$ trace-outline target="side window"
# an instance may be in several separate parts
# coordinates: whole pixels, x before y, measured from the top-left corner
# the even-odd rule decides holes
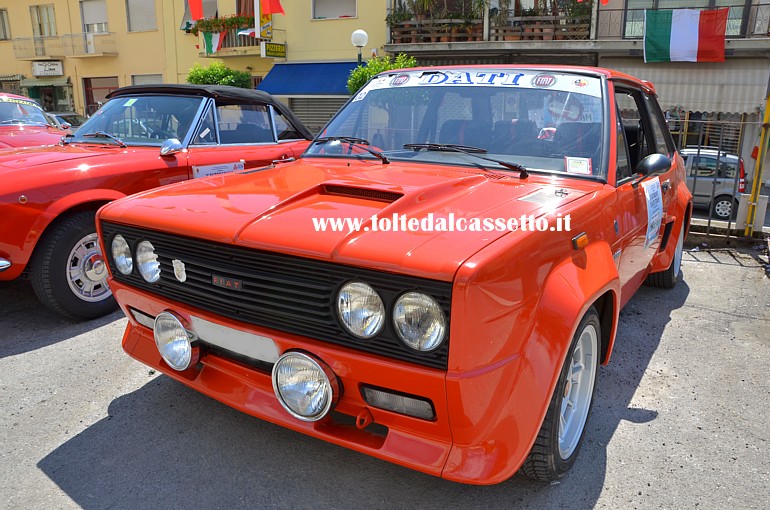
[[[692,174],[701,177],[714,177],[716,169],[716,160],[710,156],[696,155],[692,167],[693,167]]]
[[[615,99],[620,112],[620,120],[628,147],[628,159],[632,172],[643,158],[655,151],[655,147],[650,143],[651,135],[646,128],[647,124],[644,117],[645,110],[641,91],[634,89],[626,89],[618,86],[615,91]]]
[[[302,139],[305,137],[300,132],[295,129],[281,113],[274,109],[273,108],[274,115],[274,119],[279,141],[282,140]]]
[[[218,125],[221,144],[250,144],[274,142],[273,133],[266,105],[242,104],[233,104],[229,105],[217,105]]]
[[[616,127],[617,133],[617,149],[616,178],[616,182],[619,182],[633,175],[629,159],[628,146],[627,146],[625,134],[621,120],[620,112],[618,110]]]
[[[192,143],[198,145],[209,145],[217,143],[216,132],[216,124],[214,118],[213,108],[210,105],[203,116],[201,123],[192,140]]]
[[[673,147],[673,141],[665,121],[665,117],[662,113],[655,97],[645,94],[645,100],[650,117],[650,123],[653,130],[655,142],[656,152],[667,155],[671,154]]]

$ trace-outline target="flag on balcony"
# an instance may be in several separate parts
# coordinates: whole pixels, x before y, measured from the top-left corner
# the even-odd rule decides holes
[[[237,35],[247,36],[252,38],[256,38],[256,28],[250,28],[248,29],[240,30]]]
[[[655,62],[684,61],[695,62],[724,62],[725,38],[728,8],[704,11],[688,9],[664,10],[645,10],[644,49],[644,63]]]
[[[190,11],[191,17],[193,21],[199,20],[204,18],[203,0],[188,0],[189,9]]]
[[[279,0],[259,0],[261,5],[261,15],[272,14],[285,14],[284,10]]]
[[[207,54],[211,54],[217,52],[221,49],[224,40],[225,32],[202,32],[203,36],[205,52]]]

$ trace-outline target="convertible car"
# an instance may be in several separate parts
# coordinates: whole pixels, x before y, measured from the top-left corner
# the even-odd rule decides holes
[[[150,191],[111,203],[99,211],[97,223],[115,297],[129,319],[121,345],[129,355],[180,382],[251,415],[342,446],[453,481],[477,484],[499,483],[519,470],[543,482],[564,476],[576,460],[585,432],[600,366],[610,361],[621,309],[644,282],[670,289],[680,280],[682,253],[692,207],[682,160],[667,129],[652,84],[618,72],[591,67],[473,66],[404,69],[378,74],[339,111],[297,161],[258,172],[243,170]]]
[[[227,87],[183,85],[126,86],[111,93],[107,102],[73,134],[66,135],[60,144],[53,146],[0,151],[0,281],[28,277],[41,301],[51,309],[73,319],[90,319],[114,310],[116,305],[106,281],[107,271],[97,240],[94,218],[96,210],[109,201],[162,185],[235,170],[253,170],[297,158],[308,145],[311,134],[286,107],[264,92]]]

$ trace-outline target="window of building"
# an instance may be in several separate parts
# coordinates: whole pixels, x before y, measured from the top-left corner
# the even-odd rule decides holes
[[[104,33],[108,31],[106,0],[81,0],[80,5],[83,28],[83,32],[90,33]]]
[[[162,74],[148,74],[146,75],[132,75],[132,85],[140,85],[163,84]]]
[[[129,32],[157,30],[155,7],[155,0],[126,0],[126,6]]]
[[[30,6],[30,10],[33,32],[34,37],[41,37],[56,36],[56,25],[53,5],[34,5]]]
[[[357,17],[356,4],[356,0],[312,0],[312,15],[313,19],[342,18],[353,17]]]
[[[118,77],[101,77],[97,78],[83,78],[86,107],[86,112],[89,116],[96,111],[106,99],[106,95],[119,88],[118,81]]]
[[[7,10],[5,9],[0,9],[0,40],[7,40],[11,39],[10,26],[9,24]]]

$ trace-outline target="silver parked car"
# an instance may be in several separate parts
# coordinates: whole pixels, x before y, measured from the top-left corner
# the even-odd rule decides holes
[[[693,195],[693,203],[695,207],[701,207],[710,208],[715,218],[723,220],[727,220],[734,216],[737,209],[738,199],[741,193],[745,192],[745,173],[743,160],[737,155],[725,152],[713,147],[688,147],[681,150],[681,154],[686,163],[687,185]]]

